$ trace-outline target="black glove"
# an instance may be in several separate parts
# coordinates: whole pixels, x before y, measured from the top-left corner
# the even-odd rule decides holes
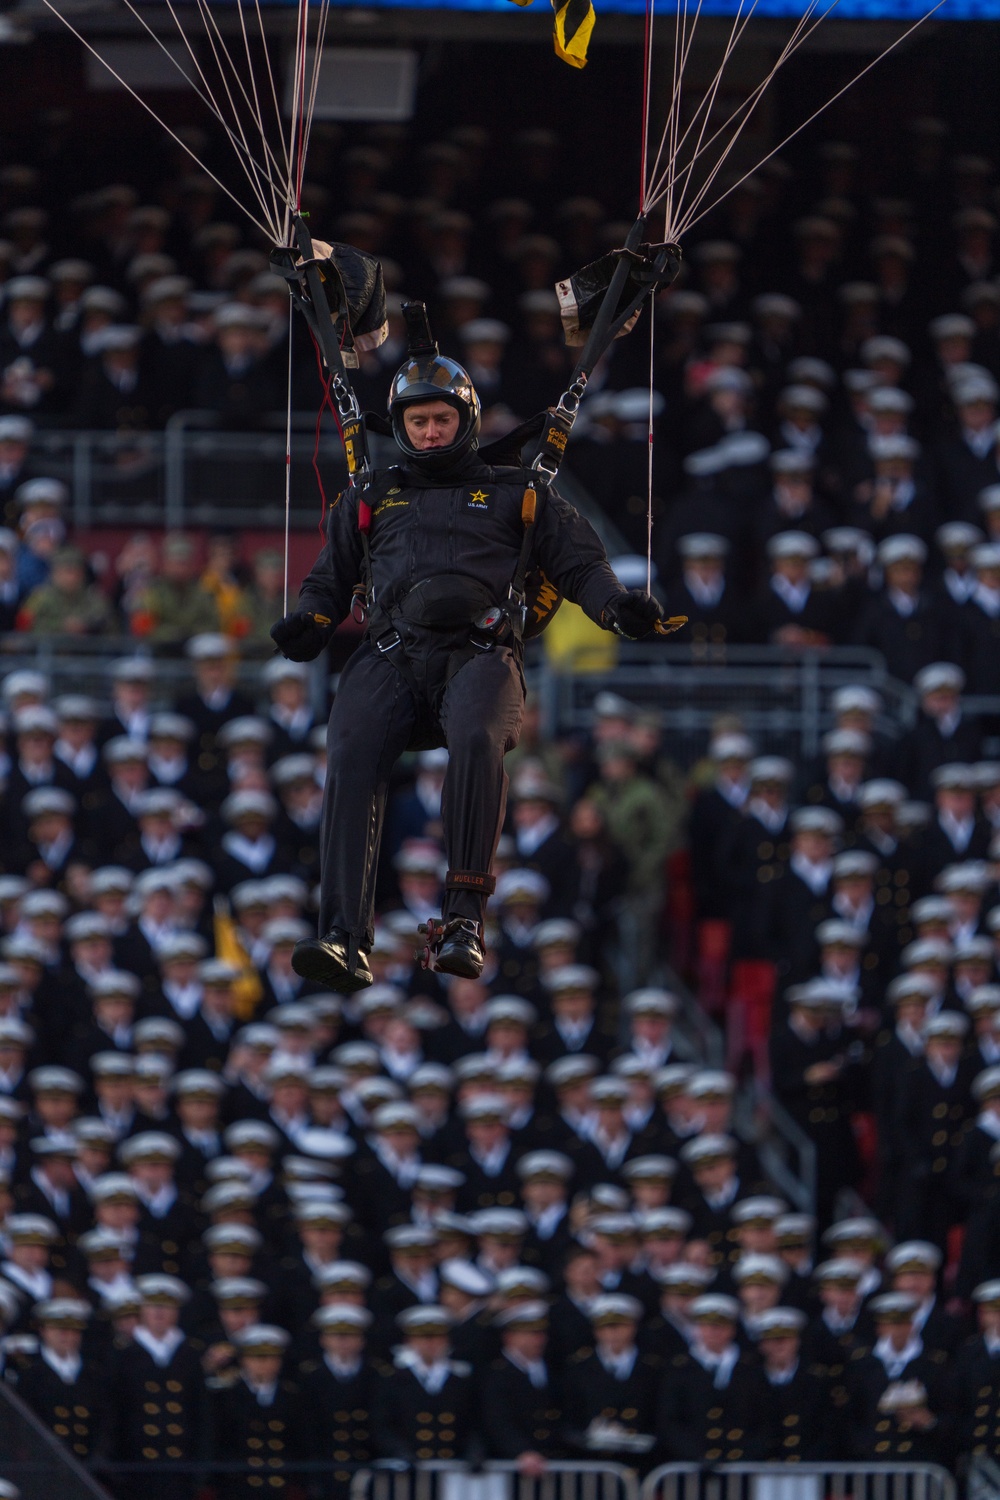
[[[311,661],[320,655],[327,645],[332,633],[332,621],[326,616],[307,611],[297,610],[289,614],[272,626],[270,634],[281,654],[287,659],[298,662]]]
[[[642,590],[633,588],[622,592],[604,611],[604,624],[625,639],[637,640],[646,638],[653,634],[655,626],[662,618],[660,606],[651,595]]]

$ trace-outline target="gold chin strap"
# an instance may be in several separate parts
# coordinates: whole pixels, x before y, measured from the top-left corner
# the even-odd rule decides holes
[[[677,631],[687,624],[689,617],[681,615],[671,617],[657,621],[654,627],[655,634],[662,637],[667,636]]]

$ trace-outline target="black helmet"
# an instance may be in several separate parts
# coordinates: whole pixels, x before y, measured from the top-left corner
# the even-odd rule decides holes
[[[456,361],[437,353],[409,357],[394,378],[389,395],[388,410],[394,439],[401,450],[421,467],[431,472],[448,469],[475,446],[480,428],[481,408],[479,399],[469,375]],[[408,405],[440,399],[456,409],[460,417],[460,425],[454,441],[445,447],[425,451],[414,448],[406,433],[402,414]]]

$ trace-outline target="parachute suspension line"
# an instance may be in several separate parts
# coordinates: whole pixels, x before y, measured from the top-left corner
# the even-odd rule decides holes
[[[646,0],[644,38],[641,141],[640,178],[639,200],[641,213],[645,213],[645,207],[648,173],[649,132],[651,100],[654,6],[654,0]]]
[[[690,184],[692,172],[697,159],[707,153],[720,136],[730,132],[727,142],[707,173],[692,202],[684,206],[677,229],[682,234],[690,225],[692,216],[705,198],[761,100],[780,68],[809,37],[835,5],[837,0],[817,15],[820,0],[811,0],[772,67],[761,81],[703,145],[700,140],[698,148],[684,172],[684,181],[681,195],[682,201]]]
[[[290,185],[292,174],[291,161],[284,135],[284,120],[278,95],[278,91],[267,40],[263,14],[260,0],[254,0],[255,7],[267,72],[271,98],[274,108],[278,139],[284,160],[284,182]],[[288,202],[289,195],[286,190],[284,194],[285,205],[282,223],[282,233],[280,243],[284,245],[290,243],[291,229],[291,212]]]
[[[297,213],[301,195],[302,172],[301,133],[300,125],[304,83],[305,45],[305,30],[303,22],[303,0],[299,0],[296,9],[296,30],[294,50],[293,80],[291,94],[291,111],[289,123],[289,154],[292,166],[289,182],[289,196]]]
[[[649,131],[651,107],[653,47],[654,43],[655,0],[646,0],[643,67],[642,126],[640,177],[640,214],[645,215],[648,173]],[[650,330],[649,387],[648,393],[647,524],[646,570],[647,574],[647,593],[652,591],[652,550],[654,407],[655,341],[655,290],[649,304]]]
[[[720,64],[708,88],[700,100],[683,132],[676,137],[667,165],[666,172],[671,184],[669,199],[670,212],[666,230],[668,239],[677,239],[679,232],[676,227],[681,205],[695,161],[702,153],[705,133],[708,128],[725,69],[756,7],[757,0],[752,0],[747,12],[743,13],[744,0],[740,0]],[[678,159],[690,137],[697,128],[698,136],[685,170],[678,174],[677,167]]]
[[[765,163],[782,150],[806,128],[903,43],[941,8],[946,0],[937,0],[933,7],[914,22],[899,36],[789,134],[707,206],[699,212],[692,211],[685,223],[685,230],[690,229],[713,211],[715,207],[757,172]]]
[[[174,10],[170,0],[166,0],[166,8],[174,21],[200,83],[196,82],[152,28],[132,0],[122,1],[154,43],[163,53],[222,127],[238,157],[254,195],[266,217],[268,213],[267,201],[260,190],[256,177],[257,173],[267,176],[266,170],[251,154],[245,140],[238,139],[219,108],[197,56]],[[271,182],[272,194],[275,186]]]
[[[724,199],[770,160],[940,9],[945,0],[936,0],[923,14],[754,165],[718,194],[712,192],[726,163],[775,76],[835,8],[839,0],[809,0],[768,72],[717,128],[711,129],[711,115],[718,98],[724,73],[756,9],[759,0],[740,0],[721,62],[686,126],[682,129],[684,75],[703,0],[698,0],[692,19],[688,19],[688,0],[676,0],[671,101],[661,139],[644,187],[643,204],[645,211],[664,201],[666,212],[666,239],[676,241],[714,210]],[[705,159],[718,144],[710,165]],[[696,172],[699,161],[708,169]]]
[[[243,0],[236,0],[236,8],[243,40],[249,78],[254,102],[254,117],[267,153],[273,160],[273,154],[269,145],[253,62],[248,31],[243,6]],[[279,200],[273,181],[271,181],[272,196],[275,225],[283,225],[283,217],[287,210],[283,203],[279,208]]]
[[[253,103],[235,65],[207,0],[196,0],[197,8],[203,22],[206,34],[240,138],[246,143],[246,138],[239,107],[229,80],[230,73],[237,91],[242,97],[252,117],[254,117]],[[255,119],[265,150],[270,154],[262,124]],[[278,232],[278,223],[272,226],[272,240]]]
[[[655,175],[659,169],[664,150],[668,149],[668,160],[672,163],[676,158],[679,148],[683,98],[683,79],[688,57],[700,14],[702,0],[698,1],[689,25],[688,0],[676,0],[671,99],[663,132],[658,147],[651,175]],[[673,175],[667,171],[659,186],[665,185],[668,196],[668,203],[672,203],[673,191]],[[647,184],[644,189],[647,211],[656,202],[657,192]],[[667,222],[671,222],[672,212],[668,211]]]
[[[288,614],[290,529],[292,440],[293,350],[294,302],[289,298],[288,355],[286,423],[285,480],[283,568],[283,592],[284,596],[283,613]]]
[[[322,58],[330,9],[330,0],[320,0],[313,56],[312,73],[306,110],[306,120],[303,144],[303,162],[308,153],[317,96],[320,79]]]
[[[272,228],[248,210],[244,202],[211,171],[177,132],[170,128],[141,96],[112,66],[78,29],[74,27],[50,0],[41,0],[45,6],[70,32],[80,43],[115,79],[122,87],[186,154],[205,175],[241,210],[255,227],[268,237],[272,237]]]
[[[647,593],[652,593],[652,552],[653,504],[654,427],[655,333],[656,329],[655,316],[656,296],[655,291],[649,300],[650,337],[649,342],[649,388],[647,454],[647,495],[646,536],[647,546],[646,550],[647,578],[646,589]]]
[[[720,65],[682,133],[676,128],[660,177],[650,190],[650,199],[654,202],[666,196],[668,207],[667,234],[676,239],[683,223],[682,206],[696,161],[739,119],[740,115],[751,110],[772,79],[781,63],[794,47],[803,24],[820,0],[810,0],[805,18],[800,18],[781,56],[768,75],[714,132],[706,142],[705,135],[725,70],[755,11],[758,0],[752,0],[745,14],[740,0]],[[685,145],[696,130],[698,139],[685,166],[679,172],[678,162]],[[680,117],[683,93],[683,66],[690,48],[690,43],[683,57],[677,93],[675,122]],[[662,148],[654,171],[660,167]]]

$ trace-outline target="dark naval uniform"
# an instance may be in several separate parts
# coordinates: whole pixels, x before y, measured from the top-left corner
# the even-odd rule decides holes
[[[333,1465],[331,1477],[335,1485],[348,1485],[352,1472],[348,1467],[340,1470],[338,1466],[369,1463],[375,1457],[375,1434],[373,1409],[380,1376],[373,1365],[362,1361],[355,1374],[340,1377],[322,1357],[301,1361],[298,1370],[307,1451],[311,1458]]]
[[[479,1402],[481,1430],[490,1455],[511,1461],[525,1452],[536,1452],[547,1458],[560,1457],[561,1449],[559,1430],[562,1418],[562,1407],[552,1381],[551,1373],[546,1369],[547,1383],[543,1386],[535,1386],[528,1374],[502,1354],[490,1362],[481,1377]]]
[[[143,1464],[193,1463],[205,1455],[205,1392],[199,1354],[186,1338],[174,1351],[168,1363],[160,1367],[141,1343],[133,1342],[118,1355],[108,1381],[107,1434],[102,1443],[111,1459],[137,1466],[136,1472],[123,1478],[122,1493],[134,1493]],[[195,1474],[141,1474],[142,1500],[189,1500],[197,1488]]]
[[[412,1369],[398,1364],[384,1375],[375,1403],[376,1447],[380,1457],[397,1458],[412,1462],[427,1460],[460,1460],[466,1457],[471,1437],[474,1413],[472,1369],[466,1362],[450,1360],[447,1378],[439,1390],[428,1391]]]
[[[104,1404],[102,1372],[98,1364],[84,1360],[74,1381],[65,1381],[40,1354],[28,1361],[18,1373],[16,1383],[17,1393],[47,1427],[66,1445],[76,1458],[82,1461],[90,1457],[97,1444]]]
[[[656,1433],[669,1461],[728,1462],[761,1460],[773,1449],[773,1438],[767,1418],[769,1411],[767,1384],[761,1370],[743,1356],[736,1362],[725,1385],[717,1387],[711,1374],[690,1354],[676,1354],[668,1363],[659,1394]]]
[[[251,1472],[247,1474],[221,1473],[214,1479],[219,1500],[241,1500],[264,1492],[280,1496],[286,1493],[289,1481],[284,1472],[287,1463],[301,1457],[302,1439],[299,1432],[302,1410],[298,1389],[292,1382],[278,1380],[270,1402],[263,1402],[241,1376],[226,1375],[207,1381],[208,1416],[212,1457],[220,1462],[245,1464]]]
[[[985,1455],[995,1460],[1000,1456],[1000,1346],[988,1344],[985,1337],[981,1334],[969,1340],[957,1353],[952,1374],[953,1407],[956,1413],[956,1440],[959,1451],[977,1456]]]
[[[841,1445],[840,1414],[832,1400],[828,1383],[816,1368],[805,1367],[800,1360],[790,1378],[784,1382],[767,1381],[770,1400],[770,1425],[773,1433],[774,1447],[769,1457],[776,1461],[791,1463],[826,1461],[839,1453]]]
[[[585,1436],[592,1423],[615,1423],[631,1434],[652,1434],[655,1429],[657,1392],[661,1374],[661,1361],[655,1353],[637,1351],[630,1373],[621,1377],[607,1367],[596,1350],[586,1350],[571,1357],[564,1373],[564,1395],[567,1437],[576,1449],[587,1449]],[[628,1462],[628,1448],[620,1450],[602,1449],[604,1456]]]

